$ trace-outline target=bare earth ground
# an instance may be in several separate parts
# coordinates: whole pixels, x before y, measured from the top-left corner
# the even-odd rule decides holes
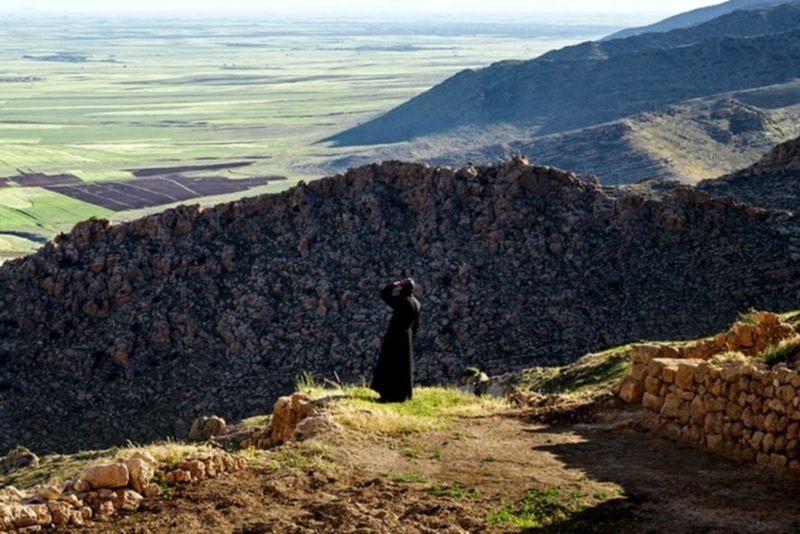
[[[459,420],[446,431],[416,434],[401,438],[355,437],[351,434],[285,446],[268,453],[282,459],[280,468],[267,462],[231,476],[187,487],[170,497],[147,502],[138,513],[117,518],[111,523],[93,523],[82,532],[159,533],[163,532],[288,533],[335,532],[518,532],[520,527],[486,521],[504,503],[517,504],[529,490],[557,488],[560,495],[572,495],[595,504],[557,523],[528,532],[796,532],[800,523],[800,481],[731,462],[715,455],[637,430],[605,424],[587,424],[547,426],[534,422],[522,411],[486,417]],[[286,459],[302,451],[316,450],[324,459],[298,468],[287,467]]]

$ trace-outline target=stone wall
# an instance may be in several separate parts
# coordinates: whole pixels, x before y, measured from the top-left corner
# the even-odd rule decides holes
[[[629,375],[616,385],[615,392],[625,401],[643,406],[647,412],[642,424],[648,429],[710,448],[736,460],[757,463],[800,473],[800,374],[793,364],[771,367],[758,358],[766,348],[798,339],[798,334],[790,325],[781,323],[776,315],[768,313],[755,313],[753,324],[738,322],[728,332],[696,343],[681,345],[635,345],[631,352],[632,369]],[[756,358],[747,359],[745,354]]]
[[[40,485],[21,491],[12,486],[0,488],[0,533],[21,532],[29,533],[54,528],[69,530],[80,528],[89,520],[106,521],[117,512],[132,512],[138,510],[144,500],[159,497],[163,487],[153,481],[158,480],[169,486],[198,482],[243,469],[244,459],[213,449],[207,449],[184,457],[173,466],[158,461],[146,451],[136,451],[128,458],[119,458],[85,468],[79,479],[55,485]]]

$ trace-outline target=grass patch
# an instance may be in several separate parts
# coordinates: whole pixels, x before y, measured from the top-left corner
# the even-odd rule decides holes
[[[41,456],[38,465],[20,468],[0,476],[0,487],[14,486],[20,489],[29,488],[40,484],[57,483],[76,479],[87,466],[102,459],[111,459],[114,455],[114,448],[105,450],[83,451],[72,454],[64,455],[58,454]]]
[[[522,529],[531,529],[543,527],[568,520],[586,509],[589,505],[580,493],[573,492],[565,495],[558,486],[543,490],[530,490],[520,502],[514,505],[503,505],[498,511],[490,513],[487,517],[487,521],[494,524],[507,525]]]
[[[406,447],[402,452],[403,456],[410,459],[421,459],[423,452],[420,448],[416,447]]]
[[[780,316],[782,321],[787,323],[791,325],[795,330],[800,330],[800,311],[793,311],[791,312],[785,313]]]
[[[521,388],[548,394],[583,394],[598,395],[610,392],[613,384],[627,374],[630,368],[630,345],[624,345],[601,352],[587,355],[572,364],[563,367],[535,368],[523,372],[519,386]]]
[[[244,419],[241,422],[242,425],[248,428],[250,428],[269,425],[271,421],[272,415],[271,414],[267,415],[259,415]]]
[[[377,402],[378,394],[364,386],[352,386],[330,381],[322,385],[309,376],[303,376],[298,382],[298,391],[317,399],[328,397],[341,399],[332,407],[332,415],[343,427],[360,432],[372,432],[393,436],[446,429],[453,420],[462,417],[478,417],[493,414],[508,408],[507,400],[489,397],[479,397],[461,392],[454,388],[438,387],[422,387],[414,389],[414,398],[405,402],[382,404]]]
[[[772,365],[794,361],[800,354],[800,336],[785,340],[775,346],[769,347],[763,352],[763,357],[767,364]]]
[[[440,484],[433,487],[428,490],[431,495],[439,497],[449,497],[457,499],[468,499],[475,500],[480,498],[480,492],[475,489],[467,489],[457,484],[452,485]]]
[[[737,351],[728,351],[714,355],[709,361],[710,363],[715,365],[734,364],[744,365],[752,363],[754,359],[743,354]]]
[[[28,488],[41,484],[51,484],[58,485],[67,480],[73,480],[78,478],[85,468],[100,463],[104,463],[116,458],[128,458],[138,451],[149,453],[158,461],[165,464],[170,469],[175,468],[178,462],[186,456],[209,449],[208,446],[169,441],[164,441],[144,446],[130,444],[125,447],[100,450],[82,451],[71,454],[53,454],[40,457],[38,465],[17,469],[0,476],[0,487],[12,485],[20,489]]]
[[[424,476],[416,473],[411,473],[407,474],[400,474],[390,475],[389,478],[392,482],[400,483],[413,484],[419,484],[426,483],[427,481]]]
[[[204,451],[211,450],[210,446],[199,444],[191,444],[183,442],[173,441],[168,440],[151,444],[145,446],[131,445],[121,449],[117,452],[116,456],[122,458],[128,458],[138,451],[149,453],[158,461],[165,464],[169,470],[174,469],[181,460],[187,456],[195,454]]]
[[[329,445],[313,442],[288,443],[271,451],[265,451],[263,455],[254,453],[255,465],[261,465],[275,470],[283,468],[303,471],[308,470],[325,470],[332,469],[337,463],[334,449]]]
[[[757,310],[751,309],[747,312],[743,313],[739,313],[737,317],[737,322],[753,325],[758,325],[757,316]]]

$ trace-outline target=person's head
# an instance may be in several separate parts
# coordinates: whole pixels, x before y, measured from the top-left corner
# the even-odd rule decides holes
[[[407,295],[413,294],[416,287],[414,280],[410,278],[407,278],[401,281],[401,293]]]

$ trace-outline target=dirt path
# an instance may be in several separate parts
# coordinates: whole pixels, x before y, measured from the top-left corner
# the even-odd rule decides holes
[[[513,525],[487,522],[487,517],[503,508],[517,511],[519,502],[531,489],[543,496],[533,504],[545,509],[552,504],[546,496],[590,505],[584,510],[571,513],[551,525],[530,531],[553,532],[795,532],[800,525],[800,479],[782,479],[754,467],[738,465],[700,450],[631,429],[610,431],[599,425],[545,426],[527,420],[521,413],[458,421],[449,431],[412,435],[401,439],[340,437],[329,443],[294,444],[272,452],[276,462],[286,464],[287,458],[302,459],[313,453],[324,459],[303,469],[266,467],[250,468],[229,478],[217,479],[183,489],[171,498],[147,502],[140,512],[116,519],[111,524],[92,524],[85,532],[153,533],[158,532],[304,533],[319,532],[519,532]]]

